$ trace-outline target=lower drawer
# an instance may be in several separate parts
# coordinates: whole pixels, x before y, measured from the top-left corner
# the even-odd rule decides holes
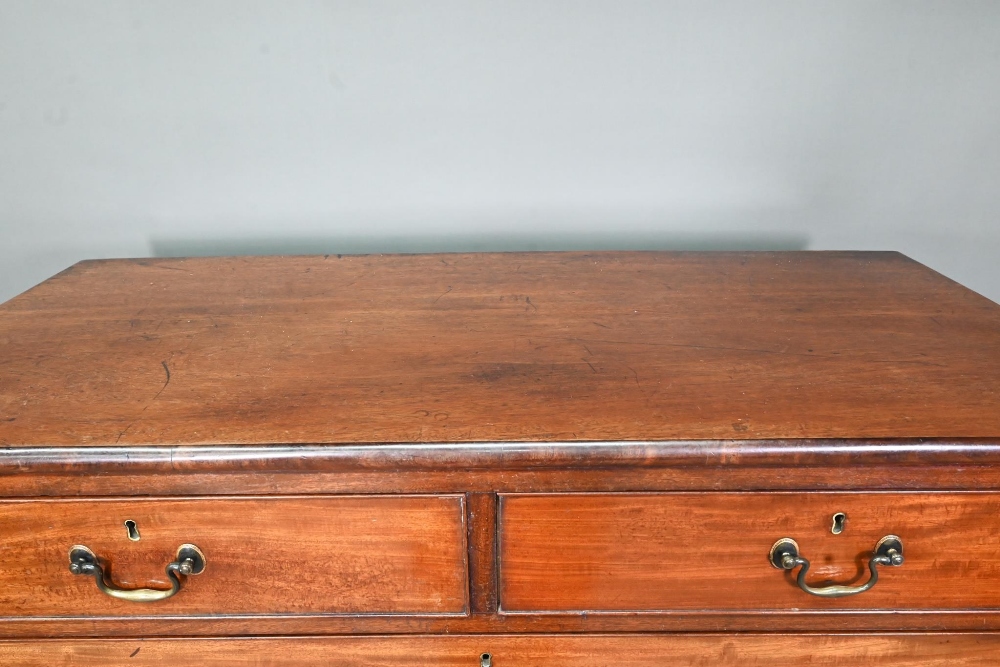
[[[463,496],[371,496],[105,499],[0,501],[0,617],[165,617],[314,614],[464,614],[468,608],[467,557]],[[145,602],[114,598],[98,589],[98,578],[113,590],[149,589],[154,597],[172,589],[172,578],[165,570],[185,544],[194,544],[205,558],[203,573],[179,577],[180,591],[166,599]],[[70,550],[75,545],[86,546],[105,571],[103,577],[70,573]]]
[[[716,667],[773,667],[777,665],[808,665],[816,667],[996,667],[1000,648],[1000,634],[852,635],[641,635],[589,636],[515,635],[323,637],[256,639],[157,639],[0,641],[0,663],[8,667],[50,667],[57,664],[78,667],[150,667],[168,665],[292,667],[481,667],[485,653],[489,654],[488,664],[498,667],[688,667],[707,664]]]
[[[507,613],[556,612],[570,613],[703,611],[740,612],[785,612],[841,610],[888,611],[994,610],[1000,606],[1000,493],[692,493],[501,495],[499,530],[501,608]],[[857,590],[870,581],[871,558],[878,544],[888,535],[898,535],[904,560],[900,566],[877,566],[878,582],[869,590],[840,597],[821,597],[799,588],[798,576],[804,568],[776,569],[770,559],[771,548],[782,538],[793,539],[810,566],[803,581],[807,586],[829,594],[831,585]]]

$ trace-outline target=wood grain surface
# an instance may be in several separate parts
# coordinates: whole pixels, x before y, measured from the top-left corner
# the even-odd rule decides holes
[[[0,478],[0,496],[9,497],[118,495],[122,496],[177,495],[400,493],[525,492],[560,492],[717,490],[995,490],[1000,488],[1000,466],[869,466],[858,464],[846,466],[779,466],[755,467],[706,465],[702,467],[613,469],[577,467],[572,469],[527,471],[453,469],[431,471],[402,469],[391,472],[341,473],[334,472],[290,473],[279,470],[247,472],[233,471],[204,474],[156,473],[75,474],[70,464],[64,473],[50,475],[16,474]]]
[[[50,667],[57,664],[79,667],[150,667],[171,664],[207,667],[322,667],[479,667],[482,652],[489,652],[495,667],[759,667],[778,665],[821,667],[995,667],[1000,649],[1000,634],[837,635],[644,635],[564,636],[543,635],[529,636],[494,635],[382,637],[307,637],[260,639],[161,639],[0,641],[0,663],[10,667]]]
[[[500,495],[500,606],[505,612],[566,611],[759,610],[763,611],[904,610],[995,609],[1000,606],[1000,493],[680,493],[650,494]],[[868,579],[867,562],[877,541],[888,534],[898,535],[904,543],[905,564],[881,569],[877,586],[859,595],[830,599],[809,595],[796,587],[792,574],[773,568],[768,559],[769,549],[779,538],[790,537],[799,544],[801,555],[811,561],[808,582],[815,587],[831,583],[859,585]],[[843,511],[848,518],[842,534],[831,534],[832,516]]]
[[[354,496],[346,497],[159,499],[0,502],[0,616],[97,618],[101,617],[340,613],[461,614],[467,611],[468,591],[465,512],[462,496]],[[71,545],[84,544],[108,563],[111,580],[120,588],[170,588],[164,569],[183,543],[194,543],[205,553],[207,565],[203,574],[187,577],[179,594],[166,600],[146,604],[117,600],[100,593],[91,577],[70,574],[67,556]],[[130,541],[124,522],[131,519],[137,523],[140,541]]]
[[[653,253],[616,252],[159,259],[83,262],[0,307],[0,446],[510,441],[667,440],[801,438],[1000,437],[1000,306],[895,253]]]
[[[468,512],[467,516],[469,553],[470,605],[472,613],[492,614],[497,612],[497,555],[496,551],[497,507],[497,495],[493,493],[471,493],[467,495]]]

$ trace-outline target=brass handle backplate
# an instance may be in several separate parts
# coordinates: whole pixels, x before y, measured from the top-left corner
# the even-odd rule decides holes
[[[74,574],[94,577],[99,590],[114,598],[136,602],[151,602],[169,598],[178,593],[181,587],[181,576],[196,575],[204,571],[206,564],[205,555],[196,545],[184,544],[178,548],[175,560],[167,565],[165,570],[171,582],[171,589],[152,589],[148,588],[130,589],[120,589],[107,581],[104,568],[96,554],[86,546],[78,545],[71,547],[69,554],[69,569]]]
[[[878,566],[899,566],[903,564],[903,546],[899,536],[887,535],[878,541],[869,560],[870,577],[864,584],[857,586],[833,585],[821,587],[812,587],[805,580],[811,562],[800,555],[798,544],[791,538],[781,538],[770,549],[769,560],[775,568],[788,571],[801,567],[796,580],[800,589],[809,594],[823,597],[834,598],[858,594],[871,589],[878,581]]]

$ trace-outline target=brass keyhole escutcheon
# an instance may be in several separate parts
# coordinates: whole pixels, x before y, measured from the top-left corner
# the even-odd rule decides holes
[[[128,539],[132,541],[139,541],[141,538],[137,527],[137,523],[133,520],[129,519],[124,522],[124,524],[127,530]]]
[[[842,533],[845,527],[847,516],[844,512],[836,512],[832,518],[831,534],[838,535]]]

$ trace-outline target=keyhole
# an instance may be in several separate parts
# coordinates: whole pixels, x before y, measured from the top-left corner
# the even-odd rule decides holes
[[[480,657],[480,667],[492,667],[492,658],[491,654],[487,652],[488,653],[482,653]]]
[[[132,541],[140,541],[140,536],[136,522],[130,519],[124,522],[128,535],[128,539]]]
[[[833,514],[831,532],[836,535],[840,534],[843,532],[847,518],[845,513],[841,512]]]

